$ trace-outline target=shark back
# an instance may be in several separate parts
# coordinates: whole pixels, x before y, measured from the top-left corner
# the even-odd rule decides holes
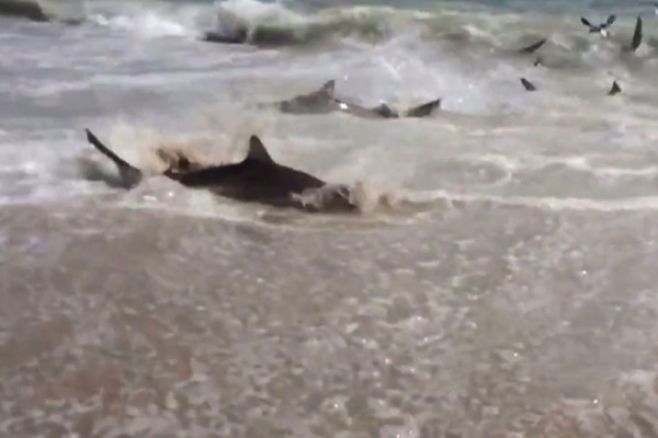
[[[305,172],[277,164],[271,157],[258,137],[251,136],[248,155],[241,163],[212,167],[184,174],[177,179],[180,183],[189,187],[207,188],[223,196],[245,201],[258,202],[278,206],[294,206],[295,201],[293,195],[298,195],[309,189],[318,189],[327,184],[323,181]]]

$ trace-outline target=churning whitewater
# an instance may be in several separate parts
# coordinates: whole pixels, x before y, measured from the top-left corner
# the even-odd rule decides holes
[[[0,0],[0,437],[464,437],[650,437],[658,435],[658,200],[658,20],[652,4],[607,1],[291,0],[207,0]],[[186,173],[212,167],[211,188],[227,184],[222,170],[249,168],[249,174],[230,175],[230,189],[246,190],[248,197],[181,184]],[[290,196],[303,205],[323,206],[326,187],[339,187],[349,212],[307,211],[278,200]],[[124,165],[118,166],[87,142],[85,128],[96,134]],[[266,189],[258,174],[267,168],[272,186]]]

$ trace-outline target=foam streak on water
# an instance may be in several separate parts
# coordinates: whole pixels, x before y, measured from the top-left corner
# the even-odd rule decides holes
[[[11,9],[0,3],[0,437],[244,436],[345,437],[650,437],[658,432],[658,305],[655,268],[658,251],[656,38],[658,21],[643,6],[600,2],[407,2],[291,1],[264,3],[253,0],[202,1],[40,0],[39,9],[51,22],[32,21],[34,8]],[[242,159],[251,134],[258,134],[275,160],[309,172],[329,182],[352,184],[360,215],[312,215],[237,202],[185,188],[157,174],[168,166],[160,152],[189,154],[195,161],[218,164]],[[338,98],[372,107],[383,101],[400,110],[442,97],[442,111],[427,119],[362,120],[346,114],[282,115],[266,104],[314,90],[334,78]],[[83,128],[91,128],[126,160],[154,175],[129,192],[110,186],[114,170],[85,141]],[[611,11],[618,16],[608,39],[587,32],[577,19],[582,14],[600,21]],[[208,29],[246,37],[247,45],[220,45],[199,41]],[[637,14],[644,14],[644,43],[634,55],[626,51]],[[549,40],[536,55],[520,55],[517,50],[548,36]],[[539,90],[527,94],[519,77],[530,79]],[[621,95],[606,96],[614,79],[623,87]]]

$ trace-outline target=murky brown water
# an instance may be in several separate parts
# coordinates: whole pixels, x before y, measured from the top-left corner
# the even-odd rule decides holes
[[[499,4],[474,8],[421,0],[405,9],[372,5],[316,11],[310,4],[265,5],[251,0],[226,2],[223,19],[279,20],[284,32],[307,29],[321,33],[311,45],[260,48],[203,44],[196,38],[216,17],[208,2],[90,1],[80,26],[0,19],[0,438],[252,437],[421,438],[646,438],[658,436],[658,189],[655,25],[645,20],[645,41],[635,54],[621,51],[632,33],[636,7],[622,4],[610,39],[588,34],[578,21],[579,5],[564,5],[574,17],[545,10],[523,15]],[[309,215],[242,204],[185,189],[163,178],[150,178],[128,193],[91,177],[89,162],[107,164],[84,139],[84,127],[94,131],[132,164],[158,171],[153,147],[181,148],[220,163],[242,158],[250,134],[260,135],[274,159],[334,183],[361,183],[364,214],[352,216]],[[401,109],[442,96],[443,110],[427,120],[363,120],[344,115],[292,116],[262,109],[264,104],[311,91],[333,78],[339,97],[370,106],[384,100]],[[547,35],[542,68],[514,51]],[[539,89],[530,95],[520,86],[519,77],[529,77]],[[611,99],[606,94],[614,78],[625,91]]]
[[[296,228],[203,219],[85,203],[71,205],[7,206],[0,211],[0,226],[12,234],[3,234],[0,270],[0,430],[3,436],[245,436],[465,436],[652,436],[658,405],[656,310],[652,269],[657,251],[658,223],[648,212],[600,213],[581,211],[554,211],[480,203],[439,207],[432,215],[415,224],[331,229]]]

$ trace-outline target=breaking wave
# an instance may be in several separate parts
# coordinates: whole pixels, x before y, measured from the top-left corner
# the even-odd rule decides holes
[[[494,55],[519,55],[519,49],[545,38],[547,42],[540,50],[543,66],[557,68],[576,68],[588,65],[601,66],[618,57],[620,49],[629,44],[633,29],[633,20],[619,20],[610,38],[604,39],[586,34],[575,17],[545,14],[541,21],[521,13],[502,13],[484,9],[460,9],[440,4],[418,10],[388,6],[361,6],[347,5],[316,8],[294,3],[268,3],[255,0],[226,0],[215,3],[193,2],[106,0],[97,1],[3,0],[0,4],[0,15],[43,21],[53,20],[74,23],[87,22],[121,32],[151,37],[166,36],[181,36],[221,42],[244,43],[262,46],[298,46],[344,40],[374,43],[409,36],[429,49],[476,60]],[[655,54],[658,41],[647,34],[643,56]]]
[[[228,0],[219,4],[217,16],[218,20],[216,33],[228,39],[240,40],[257,45],[281,45],[309,43],[332,37],[357,37],[369,41],[377,41],[391,37],[403,30],[412,28],[416,20],[427,14],[415,11],[403,11],[388,7],[364,7],[360,6],[331,8],[306,14],[289,9],[279,4],[267,4],[252,0]]]

